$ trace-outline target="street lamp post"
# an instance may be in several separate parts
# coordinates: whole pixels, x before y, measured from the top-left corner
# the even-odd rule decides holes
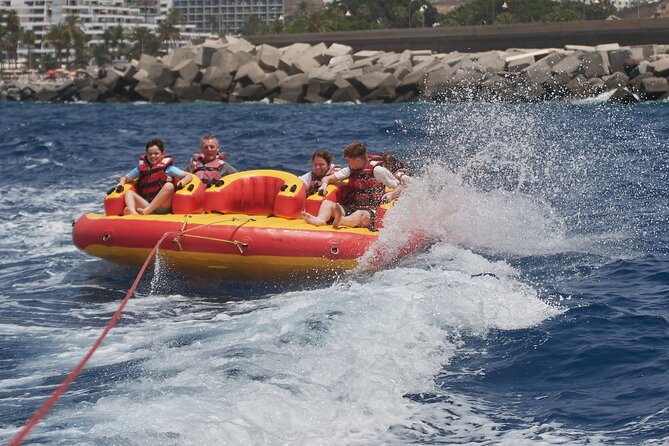
[[[427,9],[427,7],[424,3],[419,9],[419,11],[421,12],[422,24],[423,29],[425,26],[425,12]]]
[[[410,29],[411,27],[411,4],[415,1],[421,1],[419,0],[410,0],[408,6],[408,23]],[[420,8],[425,7],[425,4],[422,4],[424,5]],[[422,9],[421,10],[422,12]]]
[[[339,30],[338,22],[339,22],[338,16],[337,9],[340,6],[344,6],[345,10],[345,17],[349,17],[352,15],[351,14],[348,7],[344,2],[338,1],[335,5],[336,29]]]

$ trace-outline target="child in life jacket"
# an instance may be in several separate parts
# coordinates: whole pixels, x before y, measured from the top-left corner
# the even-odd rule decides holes
[[[321,185],[321,182],[324,177],[333,173],[340,167],[334,164],[333,163],[334,157],[330,152],[324,149],[319,149],[313,153],[311,158],[312,164],[312,170],[304,174],[299,177],[307,187],[307,196],[311,195],[317,192]]]
[[[117,187],[122,187],[127,182],[137,178],[136,191],[127,190],[124,197],[125,203],[124,215],[137,214],[147,215],[152,214],[166,214],[171,212],[171,202],[176,188],[180,189],[192,181],[192,175],[173,166],[173,158],[164,152],[164,142],[159,139],[153,139],[147,142],[145,154],[140,157],[138,166],[119,179]],[[179,178],[175,186],[173,178]]]

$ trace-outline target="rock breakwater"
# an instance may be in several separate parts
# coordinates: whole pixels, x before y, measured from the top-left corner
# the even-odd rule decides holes
[[[16,83],[0,91],[0,99],[48,102],[80,101],[89,102],[119,102],[142,101],[167,103],[196,101],[237,102],[266,100],[277,103],[365,102],[370,103],[386,103],[422,100],[444,102],[485,101],[524,102],[586,98],[609,92],[608,101],[624,103],[666,99],[669,95],[669,45],[620,46],[614,43],[592,47],[568,45],[563,48],[537,49],[509,49],[505,51],[435,53],[429,50],[407,50],[400,53],[368,50],[353,52],[351,47],[335,43],[330,45],[296,43],[280,49],[266,44],[256,46],[243,39],[230,36],[196,45],[179,47],[161,57],[143,56],[126,64],[102,66],[96,75],[57,85]]]

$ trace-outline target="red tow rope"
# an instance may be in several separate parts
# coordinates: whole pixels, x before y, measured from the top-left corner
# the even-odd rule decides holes
[[[48,399],[32,416],[17,435],[13,437],[7,446],[19,446],[28,434],[35,426],[52,408],[66,391],[70,385],[76,378],[97,349],[101,344],[108,333],[119,319],[124,308],[134,292],[150,261],[154,256],[160,245],[168,235],[173,234],[168,232],[163,235],[156,244],[148,255],[135,280],[132,286],[127,293],[116,312],[86,355],[59,386]]]

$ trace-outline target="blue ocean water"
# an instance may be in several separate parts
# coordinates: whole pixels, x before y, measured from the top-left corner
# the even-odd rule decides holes
[[[410,228],[421,227],[435,240],[427,250],[388,270],[340,276],[319,284],[294,284],[280,288],[175,278],[158,263],[143,280],[120,321],[65,396],[28,437],[27,444],[89,445],[200,444],[617,444],[669,444],[669,116],[667,102],[626,107],[593,102],[577,104],[345,105],[195,104],[71,104],[53,105],[0,103],[0,441],[7,442],[87,352],[133,282],[138,270],[110,264],[77,251],[71,243],[71,223],[84,212],[101,212],[104,193],[135,164],[146,140],[159,136],[182,166],[205,133],[217,133],[237,169],[274,168],[300,173],[308,170],[311,151],[322,146],[333,150],[341,163],[340,149],[352,140],[363,140],[373,149],[394,151],[409,160],[418,175],[392,213],[378,242],[387,249]]]

